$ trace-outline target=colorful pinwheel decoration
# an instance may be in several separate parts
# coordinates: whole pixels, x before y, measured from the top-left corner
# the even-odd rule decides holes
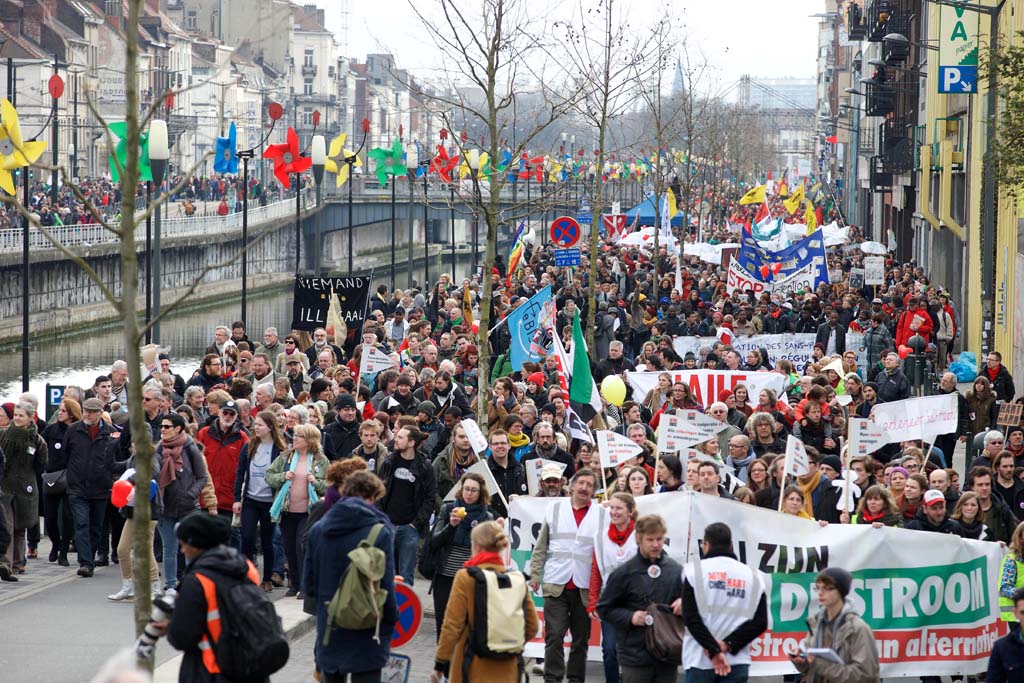
[[[19,168],[23,168],[35,163],[46,149],[46,143],[41,141],[33,141],[25,142],[22,137],[17,111],[7,99],[3,99],[0,103],[0,187],[13,196],[16,192],[11,171]]]
[[[347,133],[342,133],[331,140],[325,164],[325,169],[336,175],[336,186],[341,187],[349,179],[350,165],[346,159],[355,157],[352,165],[362,167],[362,161],[355,153],[343,147],[347,140]]]
[[[388,176],[404,176],[408,174],[408,169],[404,160],[404,151],[399,137],[395,137],[391,149],[376,148],[369,151],[367,156],[376,162],[374,171],[381,186],[386,186]]]
[[[522,155],[522,161],[519,174],[519,179],[529,179],[532,177],[537,182],[542,182],[544,177],[544,157],[540,156],[531,158],[525,151]]]
[[[450,157],[444,145],[438,145],[436,156],[432,158],[428,170],[436,175],[444,182],[450,184],[452,181],[452,171],[459,165],[460,159],[459,155]]]
[[[236,124],[231,122],[227,137],[218,137],[216,140],[216,154],[213,167],[216,172],[221,173],[237,174],[239,161],[237,155],[236,142],[237,138],[236,129]]]
[[[477,176],[477,180],[484,180],[488,178],[489,174],[489,154],[481,151],[479,155],[479,166]],[[459,169],[459,179],[465,179],[470,175],[471,169],[464,157]]]
[[[558,183],[564,180],[563,165],[554,158],[549,156],[546,160],[545,165],[547,169],[549,182]]]
[[[290,173],[301,173],[309,169],[312,164],[312,159],[301,155],[298,136],[292,127],[288,127],[286,141],[282,143],[269,145],[263,154],[263,159],[274,159],[274,174],[285,189],[290,188]]]
[[[127,163],[127,125],[124,121],[110,124],[109,130],[119,141],[114,150],[114,156],[108,160],[112,178],[116,182],[120,182],[120,172],[117,167],[124,168]],[[139,161],[139,181],[152,181],[152,172],[150,164],[148,139],[149,134],[148,129],[139,131],[140,140]],[[115,156],[117,161],[115,164]]]

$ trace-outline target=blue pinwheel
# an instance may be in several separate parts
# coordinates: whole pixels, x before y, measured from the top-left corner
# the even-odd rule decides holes
[[[223,173],[238,174],[238,161],[236,145],[236,126],[234,122],[231,122],[227,137],[218,137],[216,141],[216,155],[213,166],[215,171],[219,173]]]

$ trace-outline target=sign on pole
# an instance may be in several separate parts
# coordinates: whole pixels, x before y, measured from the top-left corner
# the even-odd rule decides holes
[[[558,466],[562,474],[567,467],[566,463],[539,458],[533,458],[524,463],[526,474],[528,494],[532,496],[537,495],[540,489],[541,476],[544,466],[549,465],[553,465]]]
[[[574,246],[579,240],[581,235],[580,225],[574,218],[566,216],[556,218],[552,221],[550,229],[550,235],[552,243],[557,247],[566,248]]]
[[[616,468],[621,464],[634,458],[642,452],[643,448],[625,436],[609,430],[599,430],[595,432],[602,467]]]
[[[555,263],[556,267],[577,267],[581,265],[581,252],[579,248],[568,248],[564,249],[554,249]]]
[[[55,385],[47,384],[45,388],[46,401],[45,404],[45,418],[48,422],[52,416],[58,411],[66,387],[63,385]]]
[[[864,269],[856,268],[851,268],[849,275],[848,285],[851,290],[859,290],[863,288],[865,283],[865,273]]]
[[[979,13],[953,3],[939,5],[939,27],[938,94],[972,94],[977,92],[978,61],[979,43]]]
[[[851,417],[849,421],[850,432],[849,441],[849,457],[866,456],[876,451],[883,446],[890,442],[887,434],[884,429],[870,420],[861,418]]]
[[[473,419],[462,419],[461,424],[465,430],[471,446],[476,453],[484,453],[488,448],[488,443],[479,426]]]
[[[368,374],[375,375],[384,370],[392,368],[392,361],[390,357],[375,347],[371,346],[364,346],[360,364],[360,375]]]
[[[885,258],[881,256],[872,256],[864,258],[864,284],[869,286],[880,285],[884,284],[885,272]]]
[[[417,632],[422,622],[423,612],[421,601],[413,589],[403,582],[396,581],[394,585],[398,618],[394,626],[391,647],[398,648],[410,642]]]
[[[809,458],[803,443],[798,439],[790,435],[787,439],[784,467],[785,473],[795,476],[801,476],[809,473]]]
[[[677,410],[676,414],[666,413],[662,414],[659,422],[658,439],[658,448],[660,452],[674,453],[685,447],[709,440],[729,426],[696,411],[690,410]]]

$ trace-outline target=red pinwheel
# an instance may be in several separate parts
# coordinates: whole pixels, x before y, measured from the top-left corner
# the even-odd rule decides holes
[[[274,173],[277,179],[286,189],[290,188],[290,173],[301,173],[309,169],[312,164],[312,158],[301,156],[298,137],[293,128],[289,127],[287,131],[287,143],[269,145],[263,154],[263,159],[274,159]]]
[[[460,156],[449,157],[448,153],[444,145],[438,145],[437,154],[431,161],[429,167],[429,172],[436,174],[443,182],[448,183],[452,182],[451,172],[458,166],[460,160]]]
[[[530,158],[525,151],[522,155],[523,164],[518,175],[519,179],[528,179],[533,177],[536,182],[542,182],[544,178],[544,156]]]

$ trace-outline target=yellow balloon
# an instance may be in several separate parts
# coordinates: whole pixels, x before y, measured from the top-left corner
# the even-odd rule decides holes
[[[600,390],[603,398],[609,403],[617,407],[621,407],[626,397],[626,387],[621,377],[614,375],[606,376],[602,381]]]

